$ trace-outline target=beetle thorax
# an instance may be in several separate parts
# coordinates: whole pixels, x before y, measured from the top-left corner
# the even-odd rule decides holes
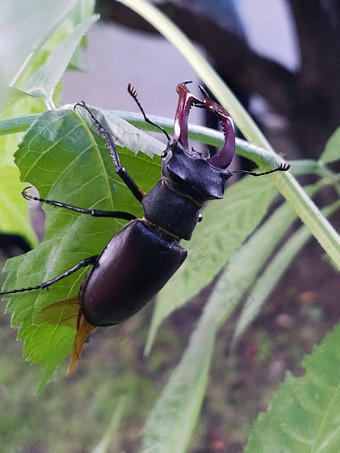
[[[162,155],[162,176],[169,187],[176,192],[191,196],[198,204],[202,204],[208,200],[223,198],[225,183],[227,179],[231,176],[231,172],[226,169],[222,169],[212,166],[207,159],[195,152],[190,153],[184,149],[182,145],[176,140],[171,140],[167,148]]]

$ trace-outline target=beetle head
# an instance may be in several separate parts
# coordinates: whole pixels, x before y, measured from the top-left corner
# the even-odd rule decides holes
[[[200,87],[203,97],[203,101],[192,94],[186,86],[188,82],[184,82],[177,86],[177,91],[179,95],[179,99],[175,117],[174,128],[174,139],[169,141],[168,146],[162,155],[162,173],[169,183],[173,185],[176,190],[187,193],[199,202],[203,202],[209,199],[216,198],[223,198],[225,182],[232,174],[227,168],[230,164],[234,155],[235,143],[235,135],[233,122],[228,112],[210,98],[204,89]],[[215,113],[221,122],[224,131],[225,139],[222,148],[213,156],[205,155],[189,149],[188,140],[188,118],[189,112],[192,106],[206,109]]]

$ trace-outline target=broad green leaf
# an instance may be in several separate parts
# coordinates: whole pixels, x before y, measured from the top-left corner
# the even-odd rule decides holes
[[[297,378],[288,373],[285,381],[276,393],[267,413],[261,413],[253,427],[245,453],[338,453],[340,442],[340,414],[339,410],[340,404],[340,355],[339,351],[340,333],[340,324],[338,324],[332,333],[327,335],[320,346],[315,347],[311,355],[305,357],[302,364],[306,370],[303,377]]]
[[[24,238],[27,243],[32,247],[36,245],[37,241],[36,236],[31,225],[30,218],[29,207],[21,195],[21,190],[26,186],[19,180],[19,171],[13,161],[13,154],[17,147],[19,138],[19,134],[13,134],[0,136],[0,191],[1,195],[0,200],[0,232],[4,234],[9,234],[18,235]]]
[[[16,162],[21,172],[22,179],[34,185],[39,191],[42,198],[53,199],[80,207],[110,210],[121,210],[141,215],[141,206],[117,176],[108,151],[102,139],[92,133],[82,118],[71,110],[46,111],[40,116],[27,132],[16,155]],[[34,250],[25,255],[8,261],[6,269],[9,274],[5,284],[6,290],[37,285],[56,276],[70,268],[86,257],[99,254],[107,242],[125,222],[113,219],[94,218],[64,209],[43,205],[46,212],[46,232],[43,242]],[[41,310],[51,303],[77,296],[85,270],[77,273],[61,281],[44,291],[39,290],[9,296],[8,311],[13,313],[12,324],[20,324],[18,338],[26,337],[24,352],[29,361],[41,363],[44,369],[42,385],[46,382],[55,368],[69,352],[75,335],[75,322],[72,327],[62,321],[68,308],[61,306],[54,323],[42,316]],[[119,150],[122,162],[143,190],[148,191],[159,178],[160,168],[159,159],[152,159],[141,153],[135,155],[125,148]],[[114,126],[111,114],[96,112],[100,121],[106,119],[107,124],[119,134],[116,141],[120,142],[123,135],[127,146],[137,147],[134,134],[144,135],[127,123]],[[150,143],[150,150],[157,141],[145,135],[144,141]]]
[[[71,34],[65,39],[58,46],[51,54],[46,61],[34,74],[22,90],[31,95],[44,99],[48,102],[52,102],[52,97],[57,84],[65,71],[75,51],[84,35],[99,17],[98,15],[94,15],[85,20],[83,23],[77,25]]]
[[[220,270],[234,252],[258,225],[266,212],[270,203],[277,193],[269,178],[259,178],[247,177],[227,189],[224,200],[210,202],[203,212],[203,221],[196,227],[191,241],[183,245],[188,251],[188,258],[183,264],[180,272],[175,275],[160,293],[154,313],[145,351],[149,352],[160,324],[169,314],[199,292]]]
[[[132,126],[124,120],[120,118],[112,111],[102,110],[89,106],[92,112],[101,123],[104,126],[109,128],[115,140],[116,146],[125,147],[136,153],[140,151],[149,156],[160,155],[166,146],[157,140]],[[92,123],[87,112],[80,107],[77,107],[77,112],[81,117],[90,122],[90,126],[93,131],[97,131],[97,126]],[[160,174],[159,172],[158,179]]]
[[[320,161],[326,164],[334,162],[340,159],[340,126],[333,134],[328,141],[326,145],[325,149],[320,158]]]
[[[27,241],[29,246],[32,247],[37,244],[37,239],[35,234],[28,224],[29,218],[29,209],[27,203],[23,198],[18,188],[19,172],[18,168],[12,165],[1,167],[0,189],[0,193],[3,194],[0,206],[1,213],[0,220],[0,232],[2,233],[16,235],[23,237]],[[21,189],[24,189],[24,184],[21,184]]]

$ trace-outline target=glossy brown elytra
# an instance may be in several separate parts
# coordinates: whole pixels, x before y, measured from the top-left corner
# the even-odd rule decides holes
[[[84,102],[78,103],[75,107],[84,108],[98,127],[98,132],[105,140],[117,173],[136,199],[141,203],[144,215],[140,219],[126,212],[85,209],[55,201],[35,197],[27,193],[27,188],[22,193],[27,200],[35,200],[96,217],[103,217],[123,219],[129,221],[108,243],[100,255],[93,256],[85,259],[60,275],[39,285],[0,293],[4,295],[27,291],[42,290],[67,277],[82,268],[91,266],[82,283],[77,297],[68,302],[79,305],[76,335],[67,374],[72,376],[88,334],[97,326],[108,326],[118,324],[130,318],[150,301],[176,272],[186,258],[187,252],[178,244],[181,239],[189,240],[196,225],[201,219],[201,210],[205,203],[210,200],[223,198],[226,181],[235,173],[227,169],[234,157],[235,135],[233,122],[228,112],[210,98],[201,86],[202,100],[190,93],[185,82],[176,86],[179,97],[175,118],[173,139],[164,131],[168,139],[168,144],[162,155],[162,167],[160,179],[149,193],[145,194],[139,189],[125,168],[121,165],[118,153],[112,136],[98,121]],[[225,137],[223,146],[213,157],[188,148],[188,113],[193,106],[211,111],[217,115],[223,127]],[[243,172],[255,176],[288,170],[289,165],[281,165],[271,170],[263,173]],[[140,108],[146,121],[152,123],[145,115],[138,101],[136,91],[129,85],[128,89]]]

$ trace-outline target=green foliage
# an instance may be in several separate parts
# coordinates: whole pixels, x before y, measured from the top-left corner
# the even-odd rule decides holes
[[[49,0],[29,0],[19,9],[15,3],[6,0],[3,5],[2,22],[0,30],[2,41],[8,43],[2,56],[1,66],[7,69],[2,80],[0,78],[0,115],[4,118],[12,118],[18,115],[23,116],[44,111],[46,107],[42,99],[51,104],[58,102],[60,89],[57,85],[76,51],[87,30],[97,17],[90,17],[93,6],[92,0],[64,1],[56,2]],[[0,231],[5,233],[16,234],[24,237],[31,246],[36,245],[36,237],[30,225],[28,206],[19,194],[26,184],[20,181],[19,172],[13,161],[13,155],[20,140],[20,135],[4,135],[0,140],[0,171],[3,176],[0,181],[0,191],[2,195],[0,202]],[[21,31],[13,36],[13,30]],[[5,86],[10,83],[11,87]]]
[[[294,452],[305,453],[317,452],[338,453],[340,443],[339,419],[340,381],[340,362],[339,357],[340,325],[337,325],[333,332],[327,335],[320,346],[316,347],[310,356],[305,357],[302,364],[305,368],[305,375],[300,378],[295,378],[288,373],[285,382],[276,393],[267,413],[260,415],[252,430],[245,452],[250,453]]]
[[[320,158],[320,162],[325,164],[334,162],[338,160],[339,160],[340,138],[340,128],[338,128],[333,134],[329,140],[323,153]]]
[[[291,208],[286,204],[279,208],[237,252],[231,258],[227,266],[220,275],[203,313],[184,353],[181,361],[172,375],[157,404],[151,413],[145,427],[144,452],[154,444],[158,451],[180,452],[185,450],[188,443],[203,400],[211,360],[218,331],[234,311],[245,294],[250,294],[246,305],[242,313],[238,327],[236,331],[236,340],[259,312],[257,305],[259,303],[256,288],[262,279],[256,281],[257,274],[272,253],[277,243],[284,235],[296,217]],[[279,277],[286,269],[282,266],[283,254],[286,260],[292,258],[294,247],[307,240],[311,236],[304,230],[294,236],[289,242],[289,247],[282,248],[289,257],[279,251],[276,259],[282,267],[279,271]],[[267,273],[272,274],[273,270],[271,263],[263,275],[267,277]],[[267,281],[269,289],[266,294],[267,297],[273,288]],[[176,442],[171,435],[176,429]],[[339,202],[332,211],[339,208]],[[274,269],[278,268],[273,259]]]
[[[306,227],[303,226],[286,241],[285,246],[280,249],[264,271],[259,277],[253,287],[251,293],[246,300],[241,314],[236,325],[233,340],[233,347],[258,315],[269,296],[288,268],[290,264],[312,236]],[[295,217],[290,207],[286,205],[284,205],[277,210],[276,214],[279,218],[278,227],[279,231],[275,229],[277,233],[273,241],[277,240],[287,231],[289,224],[293,221]],[[339,209],[340,205],[340,200],[323,211],[327,216]],[[317,188],[314,185],[313,191]]]
[[[259,179],[247,177],[227,189],[225,199],[208,204],[203,213],[204,220],[196,229],[192,240],[185,245],[189,252],[188,260],[160,294],[146,345],[149,352],[163,319],[210,283],[212,291],[187,348],[145,424],[143,451],[181,452],[187,449],[205,394],[217,333],[245,297],[246,301],[235,332],[234,345],[260,311],[264,302],[297,253],[313,234],[323,246],[336,267],[340,266],[340,244],[338,236],[325,217],[340,208],[338,203],[330,205],[323,216],[309,197],[326,184],[331,184],[339,194],[339,179],[327,165],[339,159],[339,129],[332,137],[319,161],[292,163],[292,174],[277,174]],[[84,44],[84,36],[97,17],[92,15],[92,1],[56,2],[29,0],[32,13],[21,17],[27,40],[34,49],[22,65],[14,64],[10,68],[11,88],[0,86],[0,93],[4,98],[1,108],[0,132],[2,188],[0,231],[24,235],[30,244],[37,243],[33,231],[28,225],[27,203],[20,197],[20,190],[28,183],[33,185],[42,197],[85,208],[126,211],[141,216],[141,207],[117,176],[108,151],[85,112],[64,107],[56,110],[60,94],[60,80],[66,69],[82,66],[79,52]],[[319,451],[323,444],[330,453],[338,441],[335,408],[338,395],[336,342],[339,331],[338,327],[304,364],[308,373],[302,378],[289,378],[279,391],[268,414],[259,418],[249,442],[248,451],[278,451],[292,452]],[[9,260],[5,269],[8,274],[3,290],[38,285],[69,269],[87,257],[99,254],[107,242],[125,222],[117,220],[95,218],[43,204],[46,215],[46,230],[43,242],[26,255]],[[77,306],[63,302],[76,297],[86,270],[82,270],[53,285],[47,290],[10,295],[7,311],[13,314],[12,325],[19,324],[18,338],[25,338],[24,354],[29,361],[42,364],[43,369],[42,388],[56,368],[70,352],[75,334]],[[192,61],[202,78],[212,84],[212,90],[231,111],[245,135],[262,149],[242,141],[237,141],[237,151],[264,168],[272,167],[281,160],[208,64],[187,42],[176,28],[156,12],[151,4],[142,0],[118,0],[137,10],[158,26]],[[91,108],[96,117],[112,132],[123,164],[144,192],[152,188],[161,173],[159,157],[164,145],[134,127],[111,112]],[[221,134],[202,128],[195,128],[193,135],[204,143],[221,144]],[[311,173],[319,177],[319,182],[305,192],[291,175]],[[104,451],[108,446],[109,432],[115,430],[123,408],[118,404],[110,426],[97,450]],[[284,243],[285,235],[298,215],[307,225]],[[279,208],[267,211],[279,189],[286,199]],[[45,26],[28,32],[28,25],[38,20]],[[149,129],[140,119],[127,114],[130,121]],[[38,4],[49,6],[39,10]],[[29,127],[24,136],[19,135]]]
[[[57,84],[64,73],[72,57],[85,34],[91,26],[99,17],[97,16],[92,16],[77,25],[69,35],[58,44],[46,60],[34,73],[27,83],[25,83],[22,91],[25,93],[35,97],[40,98],[51,104],[53,103],[53,97]]]
[[[145,414],[151,407],[157,395],[154,383],[138,373],[132,373],[130,366],[145,337],[145,332],[134,332],[133,341],[129,339],[123,329],[102,330],[96,333],[96,337],[86,352],[79,366],[77,375],[72,379],[64,379],[62,366],[57,371],[51,383],[38,395],[33,395],[41,378],[41,368],[36,366],[29,366],[20,358],[21,342],[15,342],[15,329],[8,328],[8,316],[1,313],[0,318],[0,342],[2,349],[0,357],[1,408],[0,413],[0,438],[1,452],[12,453],[39,449],[51,453],[68,453],[92,451],[109,429],[111,435],[115,432],[109,451],[120,452],[119,446],[128,439],[135,439],[137,429],[142,425]],[[124,417],[117,432],[114,425],[123,409]],[[114,362],[114,375],[112,368]]]
[[[92,133],[82,118],[71,110],[47,111],[38,118],[27,132],[15,156],[16,163],[20,169],[22,178],[35,186],[42,197],[86,208],[127,211],[137,215],[141,215],[141,207],[117,176],[108,151],[102,139]],[[75,265],[84,258],[99,254],[110,239],[124,222],[113,219],[96,219],[89,216],[77,214],[68,210],[44,205],[46,216],[45,236],[43,241],[37,248],[23,256],[10,260],[5,269],[9,274],[5,288],[33,286],[56,276]],[[41,312],[48,304],[69,299],[77,295],[84,275],[84,270],[51,287],[48,291],[34,291],[27,293],[11,295],[7,310],[13,313],[12,324],[20,323],[19,338],[26,337],[24,352],[30,361],[41,363],[44,369],[43,385],[57,366],[71,350],[75,334],[77,307],[74,308],[73,324],[63,322],[64,317],[71,315],[67,306],[62,307],[55,320],[42,316]],[[159,161],[153,160],[141,153],[135,159],[131,151],[120,149],[122,163],[127,166],[138,184],[147,191],[152,187],[159,174]],[[140,138],[142,134],[127,123],[124,128],[119,119],[114,125],[112,132],[131,139],[125,141],[127,147],[134,149],[137,134]],[[151,153],[152,149],[157,150],[155,139],[145,136],[144,144]],[[112,115],[101,116],[99,111],[95,111],[97,115],[110,129]],[[121,142],[117,134],[117,143]]]

